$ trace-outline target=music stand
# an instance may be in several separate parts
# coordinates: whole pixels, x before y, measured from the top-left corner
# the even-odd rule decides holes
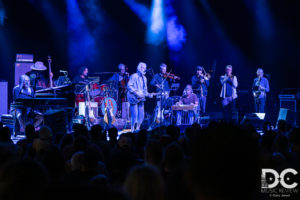
[[[169,90],[174,91],[174,96],[178,96],[176,94],[176,92],[179,88],[180,87],[180,83],[172,83],[171,88],[171,89]]]

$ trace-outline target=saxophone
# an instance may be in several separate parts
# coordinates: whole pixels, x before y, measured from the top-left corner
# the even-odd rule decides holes
[[[253,94],[254,98],[258,98],[259,97],[261,93],[260,86],[261,81],[261,77],[259,77],[256,82],[254,88]]]

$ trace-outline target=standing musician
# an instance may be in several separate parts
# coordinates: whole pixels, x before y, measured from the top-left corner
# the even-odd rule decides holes
[[[163,104],[164,106],[164,101],[168,98],[170,91],[169,80],[170,80],[168,76],[169,73],[167,73],[167,65],[163,63],[160,66],[160,73],[155,74],[152,79],[150,83],[151,85],[156,87],[156,91],[159,93],[163,94],[163,95],[158,97],[157,100],[157,105],[155,111],[155,118],[162,120],[162,116],[161,111]]]
[[[237,93],[236,89],[238,86],[238,84],[237,77],[232,74],[232,67],[231,65],[227,65],[225,69],[225,75],[223,75],[220,77],[220,81],[222,86],[220,97],[222,98],[223,114],[223,118],[227,121],[231,121],[232,119],[232,115],[235,105],[235,101],[237,97]]]
[[[149,97],[152,98],[153,94],[152,93],[148,93],[147,83],[147,79],[145,75],[147,67],[146,63],[140,62],[137,67],[137,72],[131,75],[129,81],[127,85],[128,92],[127,93],[127,97],[129,104],[130,102],[131,122],[131,130],[132,132],[137,131],[139,130],[142,123],[144,119],[144,105],[145,97]]]
[[[82,66],[82,68],[81,66],[78,72],[79,72],[79,75],[75,76],[73,80],[73,83],[78,84],[87,84],[89,83],[88,78],[88,73],[89,71],[87,67],[86,66]]]
[[[126,96],[127,88],[127,84],[129,80],[129,74],[126,70],[126,66],[122,63],[118,65],[119,72],[114,74],[109,80],[110,81],[114,81],[114,86],[118,91],[118,101],[119,103],[126,102],[127,100],[127,94]]]
[[[29,108],[25,108],[23,109],[16,109],[11,112],[16,115],[15,116],[19,122],[20,126],[20,132],[24,132],[26,124],[29,120],[28,119],[29,117],[33,118],[34,122],[34,127],[36,128],[42,123],[43,119],[42,115],[39,113],[34,111]],[[34,92],[33,88],[30,87],[30,78],[26,75],[25,74],[20,76],[19,81],[19,85],[15,86],[13,90],[13,102],[17,99],[29,99],[34,98]]]
[[[194,90],[197,90],[197,93],[196,93],[199,99],[200,108],[201,114],[204,114],[206,110],[206,99],[208,92],[209,82],[210,76],[207,72],[206,74],[204,67],[200,66],[197,66],[197,68],[196,75],[192,76],[192,86]]]
[[[266,112],[265,111],[266,95],[266,93],[270,91],[268,79],[263,76],[264,74],[264,72],[262,68],[258,68],[256,74],[257,72],[257,78],[255,78],[253,84],[252,88],[253,92],[255,109],[255,112],[262,113]]]
[[[179,102],[175,103],[178,105],[190,105],[194,106],[194,108],[198,107],[199,102],[196,94],[193,93],[193,90],[191,85],[186,85],[185,90],[184,88],[183,94],[179,101]],[[195,119],[195,110],[191,111],[189,111],[188,116],[190,125],[193,124],[193,123]],[[176,124],[179,125],[181,125],[182,117],[183,114],[182,111],[177,111],[176,116],[177,120]]]

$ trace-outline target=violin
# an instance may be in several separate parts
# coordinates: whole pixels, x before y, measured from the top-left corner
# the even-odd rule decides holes
[[[173,75],[175,74],[166,73],[161,75],[163,76],[161,77],[165,78],[169,78],[175,80],[180,80],[180,77]]]

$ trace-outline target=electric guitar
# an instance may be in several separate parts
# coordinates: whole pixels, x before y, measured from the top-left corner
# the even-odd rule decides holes
[[[89,89],[88,85],[86,85],[87,99],[88,115],[87,113],[88,119],[88,120],[91,124],[95,124],[96,122],[96,117],[95,117],[92,109],[91,108],[90,100]]]
[[[128,90],[127,94],[127,98],[129,103],[132,104],[136,104],[142,101],[145,101],[146,97],[145,93],[141,91],[135,92],[137,93],[129,92]],[[150,95],[155,96],[160,95],[160,93],[150,93]]]

